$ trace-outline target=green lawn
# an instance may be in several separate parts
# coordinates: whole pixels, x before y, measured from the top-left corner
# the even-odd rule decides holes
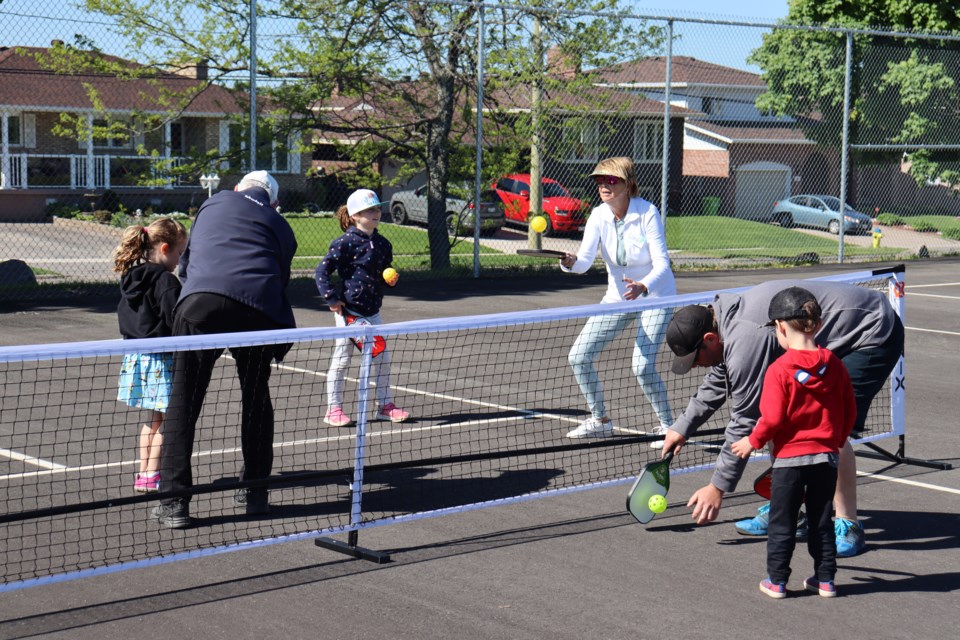
[[[694,217],[667,217],[667,245],[671,251],[695,254],[699,256],[719,258],[746,257],[789,257],[805,252],[815,252],[823,256],[835,256],[838,252],[838,241],[768,224],[721,216],[698,216]],[[845,255],[895,255],[899,250],[889,248],[877,249],[853,246],[848,241],[844,248]]]

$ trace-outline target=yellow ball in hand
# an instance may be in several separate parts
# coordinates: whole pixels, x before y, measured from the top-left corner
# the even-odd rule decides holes
[[[664,496],[658,494],[650,497],[648,501],[648,507],[651,512],[657,514],[661,513],[667,508],[667,502]]]
[[[395,285],[399,277],[398,272],[392,268],[388,268],[383,271],[383,277],[385,282],[391,286]]]
[[[535,216],[531,221],[530,225],[534,232],[538,233],[542,233],[546,230],[547,226],[547,220],[542,216]]]

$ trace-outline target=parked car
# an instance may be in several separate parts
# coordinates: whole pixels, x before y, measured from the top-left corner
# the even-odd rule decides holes
[[[554,179],[542,178],[543,211],[546,215],[548,225],[542,236],[549,236],[555,233],[568,233],[582,231],[586,221],[586,215],[590,208],[590,204],[572,196],[566,188]],[[510,174],[502,177],[493,187],[497,194],[503,202],[507,221],[527,225],[530,211],[530,174]]]
[[[412,190],[397,191],[390,199],[390,211],[393,223],[401,225],[416,223],[426,224],[428,220],[428,210],[427,187],[425,185]],[[473,199],[467,200],[449,194],[446,201],[446,224],[449,234],[460,236],[472,233],[475,216]],[[502,204],[496,194],[490,190],[483,190],[481,194],[480,219],[482,235],[492,235],[504,225],[504,213]],[[461,192],[468,192],[466,188]]]
[[[836,197],[821,195],[797,195],[774,203],[771,222],[779,224],[784,227],[798,226],[825,229],[833,234],[840,234],[840,200]],[[856,211],[847,203],[844,212],[844,234],[869,234],[872,230],[872,222],[870,216]]]

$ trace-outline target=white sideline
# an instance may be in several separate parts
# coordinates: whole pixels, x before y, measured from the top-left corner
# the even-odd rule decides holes
[[[960,489],[956,489],[948,487],[901,478],[867,472],[857,471],[858,476],[874,478],[881,480],[913,486],[921,488],[950,493],[960,495]]]

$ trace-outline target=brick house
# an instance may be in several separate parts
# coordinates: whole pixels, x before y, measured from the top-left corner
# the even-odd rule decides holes
[[[190,158],[207,154],[211,159],[209,171],[221,175],[220,189],[232,187],[242,174],[249,159],[239,122],[247,110],[235,94],[215,84],[207,84],[207,70],[203,64],[177,73],[155,73],[148,78],[124,79],[113,73],[53,71],[42,59],[63,50],[56,41],[50,48],[0,47],[0,220],[43,220],[45,207],[54,201],[94,206],[105,190],[112,190],[127,208],[186,209],[207,197],[196,175],[167,174],[163,168],[175,167]],[[267,138],[258,157],[258,168],[270,169],[286,189],[304,189],[301,167],[304,161],[295,139],[281,142]],[[86,123],[85,131],[104,131],[108,122],[120,122],[129,135],[63,135],[62,114],[69,114]],[[169,94],[199,89],[198,94],[171,119],[164,107]],[[142,65],[103,54],[91,54],[98,59],[142,71]],[[162,125],[153,128],[140,125],[139,114],[162,116]]]
[[[797,119],[776,117],[760,112],[755,105],[757,97],[767,89],[760,75],[688,57],[675,56],[671,66],[671,104],[696,111],[685,120],[683,133],[682,208],[683,213],[701,213],[719,204],[719,213],[748,217],[763,214],[778,199],[797,193],[836,193],[839,183],[839,153],[835,150],[823,149],[807,138]],[[610,66],[600,72],[603,86],[615,87],[662,102],[665,98],[666,57],[651,57]]]

